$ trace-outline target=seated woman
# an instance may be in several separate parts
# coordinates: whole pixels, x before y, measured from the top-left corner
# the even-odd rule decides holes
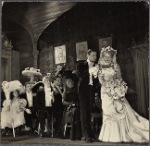
[[[66,131],[66,128],[65,128],[67,124],[70,124],[71,125],[70,138],[72,140],[81,139],[80,121],[80,116],[78,102],[78,98],[77,87],[75,83],[75,79],[73,75],[69,76],[71,77],[66,78],[66,81],[64,86],[63,99],[63,104],[65,107],[63,119],[63,134],[65,129]]]

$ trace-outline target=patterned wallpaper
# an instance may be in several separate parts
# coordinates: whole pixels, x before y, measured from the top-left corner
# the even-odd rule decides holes
[[[50,47],[46,47],[41,50],[43,51],[40,51],[39,58],[39,66],[38,66],[40,69],[42,74],[45,74],[53,71],[54,67],[54,57],[53,53],[54,55],[53,51],[53,47],[51,45]]]
[[[134,64],[132,56],[130,51],[126,50],[118,52],[117,59],[118,63],[120,66],[122,74],[122,76],[124,80],[124,81],[129,85],[127,86],[135,91],[135,75]]]

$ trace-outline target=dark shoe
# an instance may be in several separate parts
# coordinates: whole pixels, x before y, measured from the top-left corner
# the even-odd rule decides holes
[[[91,138],[85,138],[85,141],[88,143],[92,143],[93,142]]]
[[[81,137],[76,137],[76,140],[81,140]]]
[[[43,138],[44,136],[44,134],[40,133],[40,138]]]

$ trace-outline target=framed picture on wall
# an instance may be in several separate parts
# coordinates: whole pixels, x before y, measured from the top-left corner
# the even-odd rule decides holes
[[[54,47],[54,52],[55,60],[55,64],[59,64],[66,63],[66,45],[62,45],[60,46]]]
[[[82,41],[84,42],[77,42],[76,45],[76,51],[77,61],[86,60],[87,59],[87,55],[88,47],[87,41]]]
[[[100,52],[102,48],[105,47],[111,46],[112,48],[112,37],[105,37],[107,38],[103,38],[99,39],[99,50]]]

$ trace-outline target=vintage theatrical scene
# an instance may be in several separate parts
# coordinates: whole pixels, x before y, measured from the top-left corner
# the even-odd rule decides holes
[[[1,144],[27,144],[70,145],[149,145],[149,1],[128,1],[100,2],[51,1],[47,1],[28,2],[24,0],[24,2],[10,1],[3,1],[1,9],[1,43],[1,97],[1,111],[0,118]]]

